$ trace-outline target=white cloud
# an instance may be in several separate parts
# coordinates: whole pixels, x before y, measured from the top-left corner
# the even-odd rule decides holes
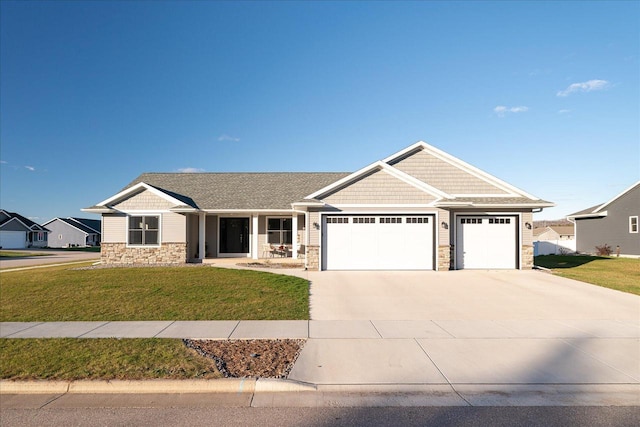
[[[567,109],[562,109],[558,111],[558,114],[566,114],[571,112],[571,110]]]
[[[8,164],[8,162],[3,160],[0,160],[0,164]]]
[[[610,86],[609,82],[605,80],[591,80],[584,82],[574,83],[570,85],[565,89],[557,92],[557,96],[562,97],[566,97],[572,93],[579,92],[589,92],[598,90],[602,90]]]
[[[30,171],[35,171],[35,167],[31,166],[23,166]]]
[[[199,168],[187,167],[185,168],[181,168],[176,170],[176,172],[187,173],[194,173],[203,172],[206,170]]]
[[[519,113],[528,111],[528,107],[524,106],[509,107],[505,106],[496,106],[493,110],[499,117],[503,117],[508,113]]]
[[[218,141],[224,141],[239,142],[240,140],[240,138],[234,137],[227,134],[224,134],[218,137]]]

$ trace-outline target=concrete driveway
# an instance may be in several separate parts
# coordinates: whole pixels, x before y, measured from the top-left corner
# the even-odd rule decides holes
[[[368,272],[364,271],[344,272],[310,272],[308,277],[311,283],[310,307],[312,320],[444,320],[449,321],[472,320],[605,320],[625,320],[638,321],[640,314],[639,300],[637,296],[554,276],[540,271],[469,271],[440,272],[426,271]]]
[[[596,403],[601,404],[640,404],[640,297],[534,271],[453,271],[445,272],[310,272],[311,290],[311,320],[309,324],[309,339],[290,375],[291,379],[318,384],[369,385],[439,386],[453,390],[472,404],[493,401],[490,397],[519,395],[518,404],[541,404],[537,397],[545,395],[544,404]]]
[[[14,251],[20,252],[41,253],[46,254],[46,256],[20,257],[8,258],[0,260],[0,269],[8,269],[30,267],[46,265],[95,260],[100,259],[100,252],[66,251],[51,249],[18,249]]]

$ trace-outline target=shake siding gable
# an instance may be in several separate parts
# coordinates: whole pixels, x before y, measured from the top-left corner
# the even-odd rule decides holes
[[[135,194],[117,203],[113,207],[119,210],[144,210],[148,211],[169,209],[175,206],[174,204],[158,196],[147,190]]]
[[[392,166],[436,188],[449,194],[510,194],[505,191],[461,169],[422,150],[392,163]]]
[[[427,193],[390,175],[383,171],[376,171],[351,184],[336,191],[322,199],[325,202],[331,204],[427,204],[432,202],[437,199],[432,195]]]

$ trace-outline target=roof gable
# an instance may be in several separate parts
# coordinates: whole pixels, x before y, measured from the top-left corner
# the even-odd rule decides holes
[[[634,191],[640,191],[640,180],[610,200],[605,203],[597,205],[591,207],[571,214],[566,217],[569,219],[599,217],[607,216],[607,209],[619,199],[626,196]]]
[[[417,178],[418,179],[454,196],[470,197],[474,196],[491,197],[522,197],[535,200],[539,199],[463,161],[424,142],[421,141],[383,160],[394,167]]]
[[[153,195],[163,200],[172,206],[182,205],[183,202],[168,194],[144,182],[139,182],[125,189],[122,191],[98,204],[98,206],[105,206],[112,207],[124,203],[122,208],[126,208],[127,205],[127,201],[146,191]]]
[[[640,181],[639,181],[634,184],[613,198],[607,202],[601,205],[594,210],[593,213],[596,213],[603,212],[606,208],[619,199],[625,196],[629,193],[631,193],[634,189],[639,188],[640,190]]]
[[[46,228],[23,216],[17,213],[4,210],[0,210],[3,214],[4,220],[0,223],[0,227],[5,225],[12,221],[17,221],[29,231],[42,231],[49,232]]]
[[[76,218],[66,218],[56,217],[43,224],[46,225],[56,221],[65,225],[73,228],[86,234],[100,234],[100,220],[95,220]],[[98,230],[92,227],[87,226],[80,221],[79,220],[98,223]]]
[[[419,190],[424,193],[431,195],[435,199],[450,198],[451,196],[399,170],[394,168],[383,162],[379,161],[346,176],[342,179],[335,182],[305,197],[305,199],[321,199],[338,190],[342,189],[359,181],[377,171],[383,171],[388,174]]]
[[[321,200],[330,204],[380,204],[381,199],[386,204],[429,204],[440,198],[437,196],[426,192],[423,188],[407,183],[383,168],[376,168],[360,176],[356,179],[348,183],[344,186],[335,188],[328,193],[321,196]]]

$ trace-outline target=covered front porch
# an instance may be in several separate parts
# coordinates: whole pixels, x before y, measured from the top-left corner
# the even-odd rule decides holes
[[[282,260],[286,259],[299,260],[305,257],[307,242],[307,216],[305,212],[287,211],[237,212],[228,211],[214,212],[202,212],[195,214],[187,214],[187,259],[191,262],[207,262],[205,260],[230,258],[237,259],[265,259]]]

